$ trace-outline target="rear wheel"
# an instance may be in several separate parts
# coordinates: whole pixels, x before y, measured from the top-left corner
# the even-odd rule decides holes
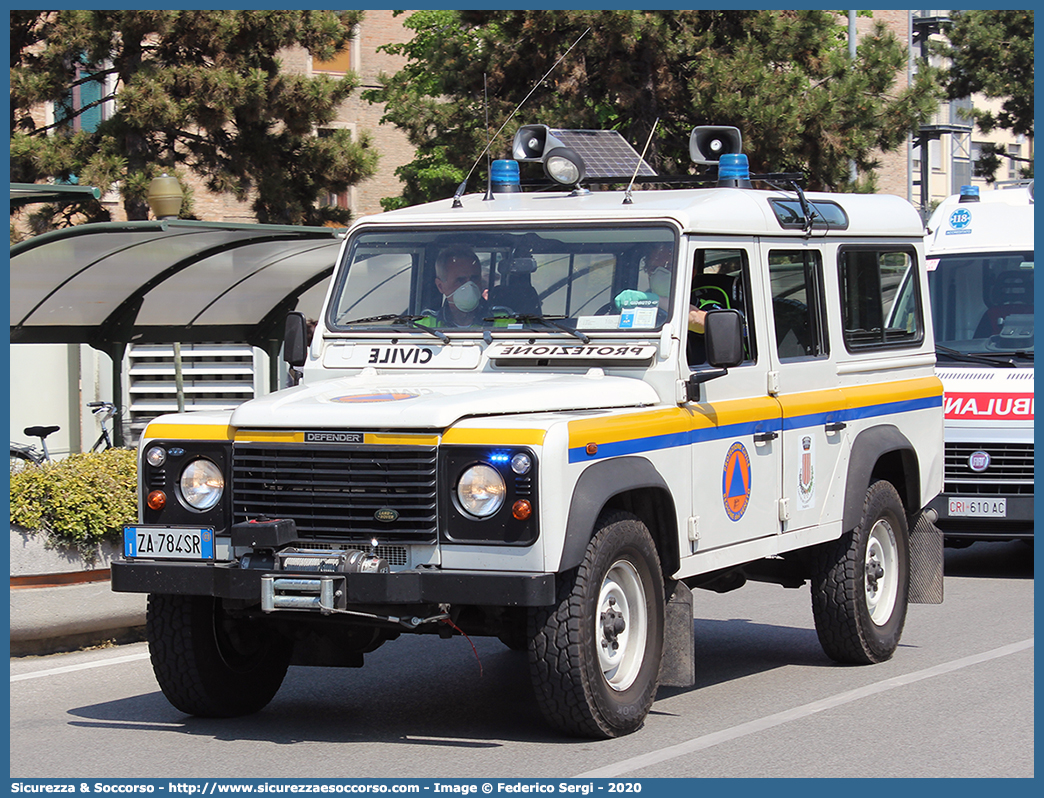
[[[859,525],[836,541],[824,544],[817,549],[812,585],[812,601],[816,630],[823,649],[832,659],[843,663],[866,664],[881,662],[890,658],[898,645],[906,617],[909,580],[909,538],[905,512],[895,488],[887,480],[872,483],[866,494],[863,512]]]
[[[579,568],[560,578],[557,606],[535,609],[531,615],[529,661],[537,699],[548,722],[571,735],[609,738],[627,734],[641,727],[655,697],[662,655],[665,605],[664,589],[658,554],[650,534],[644,523],[630,513],[616,512],[604,516]]]
[[[292,652],[292,643],[258,621],[231,617],[214,597],[150,594],[147,607],[146,629],[153,669],[162,691],[173,706],[188,714],[206,717],[233,717],[254,713],[268,704],[278,690],[285,676]]]
[[[39,465],[42,461],[38,458],[33,456],[28,452],[20,449],[10,448],[10,471],[14,472],[31,465]]]

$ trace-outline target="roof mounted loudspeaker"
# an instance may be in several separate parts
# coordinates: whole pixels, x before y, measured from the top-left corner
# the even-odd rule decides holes
[[[518,130],[513,140],[512,157],[519,161],[542,161],[544,153],[556,148],[565,146],[561,140],[551,134],[549,127],[545,125],[525,125]]]
[[[698,164],[711,165],[717,164],[721,156],[727,154],[738,154],[742,152],[742,137],[738,128],[730,126],[697,126],[692,131],[690,137],[690,155],[693,161]]]

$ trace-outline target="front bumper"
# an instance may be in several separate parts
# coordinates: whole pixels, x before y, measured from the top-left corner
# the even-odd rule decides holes
[[[555,603],[555,578],[553,574],[513,574],[427,569],[414,569],[389,573],[366,573],[336,574],[343,579],[344,601],[347,606],[446,604],[484,606],[547,606]],[[262,576],[315,578],[315,573],[299,574],[242,568],[236,563],[215,563],[114,560],[111,564],[112,591],[120,592],[210,596],[249,601],[260,601]]]

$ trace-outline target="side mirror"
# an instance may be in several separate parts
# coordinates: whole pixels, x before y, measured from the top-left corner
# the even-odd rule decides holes
[[[289,366],[298,368],[303,366],[306,361],[308,344],[307,339],[306,319],[303,313],[296,311],[292,311],[286,316],[283,347],[283,359]]]
[[[705,346],[708,364],[713,367],[694,371],[690,376],[686,384],[686,397],[688,401],[699,401],[701,392],[700,388],[701,384],[726,375],[729,367],[738,366],[743,360],[743,321],[740,312],[730,309],[708,311],[705,320]]]
[[[740,313],[735,309],[708,311],[705,323],[705,341],[708,363],[714,367],[725,368],[739,365],[743,360],[743,321]]]

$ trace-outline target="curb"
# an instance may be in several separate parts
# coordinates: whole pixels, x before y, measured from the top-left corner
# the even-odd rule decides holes
[[[77,556],[66,551],[47,548],[42,537],[12,526],[11,531],[10,624],[10,656],[21,656],[57,653],[112,642],[131,642],[144,639],[146,594],[112,593],[109,581],[109,562],[117,552],[113,546],[100,549],[97,561],[88,566]]]

